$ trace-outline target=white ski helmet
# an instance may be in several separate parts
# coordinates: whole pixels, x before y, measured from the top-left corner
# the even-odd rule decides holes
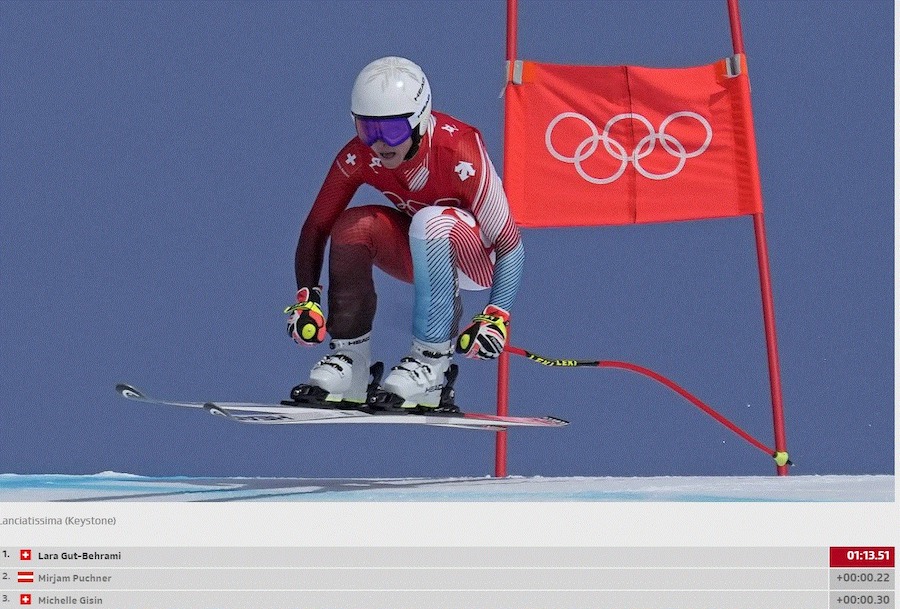
[[[430,121],[432,103],[429,83],[422,69],[412,61],[401,57],[390,56],[375,60],[366,66],[357,77],[352,90],[351,101],[351,111],[354,116],[363,117],[406,117],[413,131],[418,125],[418,135],[424,135]]]

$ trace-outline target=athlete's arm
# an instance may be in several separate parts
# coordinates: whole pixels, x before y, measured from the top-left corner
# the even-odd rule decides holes
[[[519,230],[514,221],[500,179],[493,166],[481,139],[480,134],[476,131],[471,134],[462,145],[461,150],[463,156],[473,159],[472,163],[476,171],[477,180],[466,180],[472,184],[462,183],[468,188],[473,212],[483,234],[493,246],[496,257],[489,304],[509,312],[520,285],[524,262],[524,250]]]
[[[348,171],[347,165],[341,161],[349,154],[348,149],[352,147],[352,142],[339,152],[328,173],[308,215],[301,229],[295,254],[295,275],[298,289],[305,287],[311,288],[319,284],[324,258],[325,247],[333,227],[338,217],[350,202],[361,182],[355,171]]]

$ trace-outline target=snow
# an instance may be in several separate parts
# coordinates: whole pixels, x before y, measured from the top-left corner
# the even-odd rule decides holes
[[[154,501],[177,502],[208,501],[358,501],[491,502],[506,501],[539,502],[577,501],[582,502],[642,502],[665,501],[692,502],[891,502],[895,498],[894,475],[865,475],[692,477],[586,477],[430,478],[360,479],[147,477],[115,472],[104,472],[93,475],[42,474],[38,475],[0,474],[0,502],[29,501]]]

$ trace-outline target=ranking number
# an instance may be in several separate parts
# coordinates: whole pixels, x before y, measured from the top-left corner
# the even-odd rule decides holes
[[[839,604],[853,606],[868,606],[881,605],[883,606],[891,604],[891,597],[888,595],[843,595],[836,599]]]

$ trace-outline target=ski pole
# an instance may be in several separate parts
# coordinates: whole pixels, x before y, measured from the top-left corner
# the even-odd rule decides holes
[[[530,360],[546,366],[561,367],[591,367],[624,369],[650,378],[660,383],[678,394],[752,445],[772,457],[778,465],[793,465],[786,452],[778,452],[765,445],[698,398],[671,380],[647,368],[626,362],[609,360],[592,360],[558,359],[548,358],[508,344],[505,350],[513,354],[525,357]]]

